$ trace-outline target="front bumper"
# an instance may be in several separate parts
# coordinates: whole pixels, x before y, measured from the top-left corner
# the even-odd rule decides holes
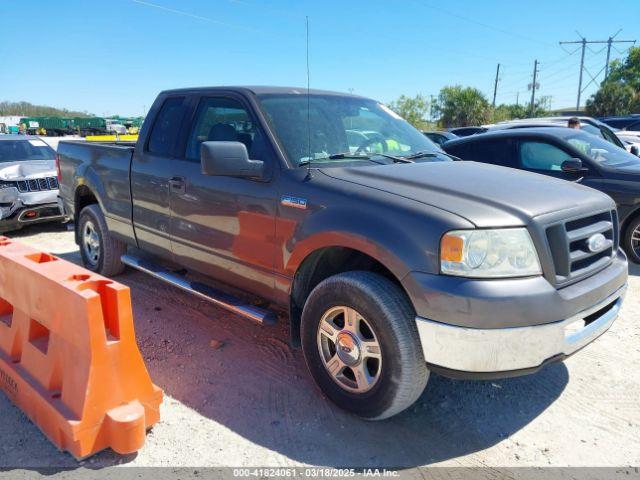
[[[618,315],[627,288],[626,284],[617,291],[599,303],[567,319],[548,324],[523,327],[488,329],[475,329],[444,324],[418,317],[416,320],[425,358],[431,369],[446,376],[457,378],[496,378],[514,376],[532,373],[550,362],[561,360],[574,353],[593,341],[609,329]]]
[[[62,221],[66,219],[64,212],[57,203],[51,203],[33,206],[25,206],[20,204],[18,208],[12,209],[10,215],[6,218],[0,219],[0,232],[6,232],[20,229],[26,225],[54,221]]]

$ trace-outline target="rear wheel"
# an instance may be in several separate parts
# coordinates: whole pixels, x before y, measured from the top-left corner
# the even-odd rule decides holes
[[[636,263],[640,263],[640,215],[632,220],[626,228],[623,240],[623,248],[632,262]]]
[[[126,266],[120,260],[121,256],[126,253],[127,245],[123,242],[112,237],[109,232],[106,222],[99,205],[95,204],[86,207],[81,211],[77,228],[80,251],[85,268],[105,276],[113,276],[122,273]]]
[[[415,321],[415,313],[407,297],[397,285],[384,277],[370,272],[355,271],[335,275],[321,282],[311,293],[304,307],[301,329],[303,351],[307,365],[315,381],[327,396],[340,407],[366,419],[379,420],[393,416],[413,404],[423,391],[429,375],[423,355]]]

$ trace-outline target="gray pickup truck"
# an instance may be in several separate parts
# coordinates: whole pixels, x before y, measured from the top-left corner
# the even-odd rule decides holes
[[[608,196],[586,187],[530,173],[479,163],[454,161],[418,131],[379,102],[357,96],[302,89],[267,87],[222,87],[162,91],[149,113],[136,145],[61,142],[58,148],[61,202],[76,224],[76,237],[86,268],[107,275],[119,274],[128,264],[259,323],[273,323],[276,311],[288,312],[292,342],[301,344],[310,373],[325,394],[342,408],[368,419],[386,419],[411,405],[421,395],[431,371],[456,378],[494,378],[532,373],[551,362],[561,361],[607,331],[619,313],[627,282],[627,261],[619,246],[615,205]],[[261,300],[262,304],[252,303],[245,293]]]

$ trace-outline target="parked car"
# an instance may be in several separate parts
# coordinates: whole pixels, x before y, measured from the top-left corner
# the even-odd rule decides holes
[[[602,191],[612,197],[617,205],[621,243],[624,250],[634,262],[640,263],[640,158],[614,146],[609,142],[581,130],[553,127],[499,130],[446,143],[444,149],[449,153],[462,159],[505,166],[529,171],[583,184]]]
[[[447,130],[459,137],[463,137],[476,134],[486,132],[487,128],[483,126],[470,126],[466,127],[461,127],[451,128]]]
[[[58,182],[55,164],[55,152],[43,140],[38,137],[19,135],[2,135],[0,139],[0,233],[17,230],[29,224],[53,221],[60,221],[64,219],[63,213],[57,201],[58,193]]]
[[[444,142],[458,138],[460,138],[459,136],[451,132],[447,131],[423,131],[423,134],[432,141],[438,145],[441,146]]]
[[[105,275],[116,275],[129,265],[264,325],[275,321],[274,311],[288,312],[292,343],[301,345],[308,368],[323,392],[340,407],[369,419],[383,419],[404,410],[421,395],[431,370],[457,378],[488,378],[527,374],[572,354],[606,331],[616,318],[627,283],[627,260],[618,247],[614,202],[608,196],[587,187],[501,167],[469,162],[455,162],[417,130],[381,103],[357,96],[303,89],[268,87],[224,87],[162,91],[145,119],[137,145],[62,141],[58,146],[62,201],[76,225],[76,237],[85,267]],[[267,301],[268,310],[248,300],[254,296]],[[346,135],[349,129],[368,133]],[[231,289],[245,292],[230,297]]]
[[[616,116],[602,117],[597,119],[613,128],[630,131],[640,131],[640,114],[633,114],[626,116]]]
[[[626,150],[635,155],[640,157],[640,136],[630,135],[624,135],[619,132],[615,133],[621,141],[622,141],[624,145]]]
[[[127,128],[123,125],[119,119],[105,119],[105,126],[107,134],[123,135],[127,134]]]
[[[544,126],[552,126],[567,127],[568,121],[570,117],[541,117],[539,118],[533,118],[510,120],[487,126],[487,131],[503,129],[518,128],[524,128]],[[587,132],[600,137],[612,143],[620,148],[625,148],[623,142],[616,136],[615,132],[605,124],[591,117],[588,117],[580,116],[581,130],[587,131]]]

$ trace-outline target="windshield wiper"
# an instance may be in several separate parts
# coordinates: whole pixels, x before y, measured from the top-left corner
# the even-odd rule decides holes
[[[421,151],[401,158],[409,159],[408,160],[421,158],[428,157],[437,157],[438,155],[437,153],[425,151]]]
[[[382,156],[390,159],[394,161],[394,163],[415,163],[415,159],[426,157],[436,157],[439,155],[436,153],[425,151],[421,151],[405,156],[396,156],[388,154],[382,153],[376,153],[376,155]]]
[[[444,151],[441,152],[441,154],[446,156],[450,158],[455,161],[463,161],[463,159],[459,157],[455,156]]]
[[[377,164],[384,164],[373,159],[369,155],[356,154],[349,152],[340,152],[323,157],[319,157],[309,160],[311,159],[306,158],[300,161],[298,165],[305,165],[314,162],[325,160],[352,159],[367,160]]]
[[[337,159],[362,159],[369,160],[370,158],[368,155],[351,153],[352,152],[341,152],[339,153],[331,154],[326,157],[321,157],[323,158],[332,159],[330,160]]]
[[[382,153],[376,153],[376,155],[391,159],[395,163],[415,163],[413,160],[407,157],[396,156]]]

